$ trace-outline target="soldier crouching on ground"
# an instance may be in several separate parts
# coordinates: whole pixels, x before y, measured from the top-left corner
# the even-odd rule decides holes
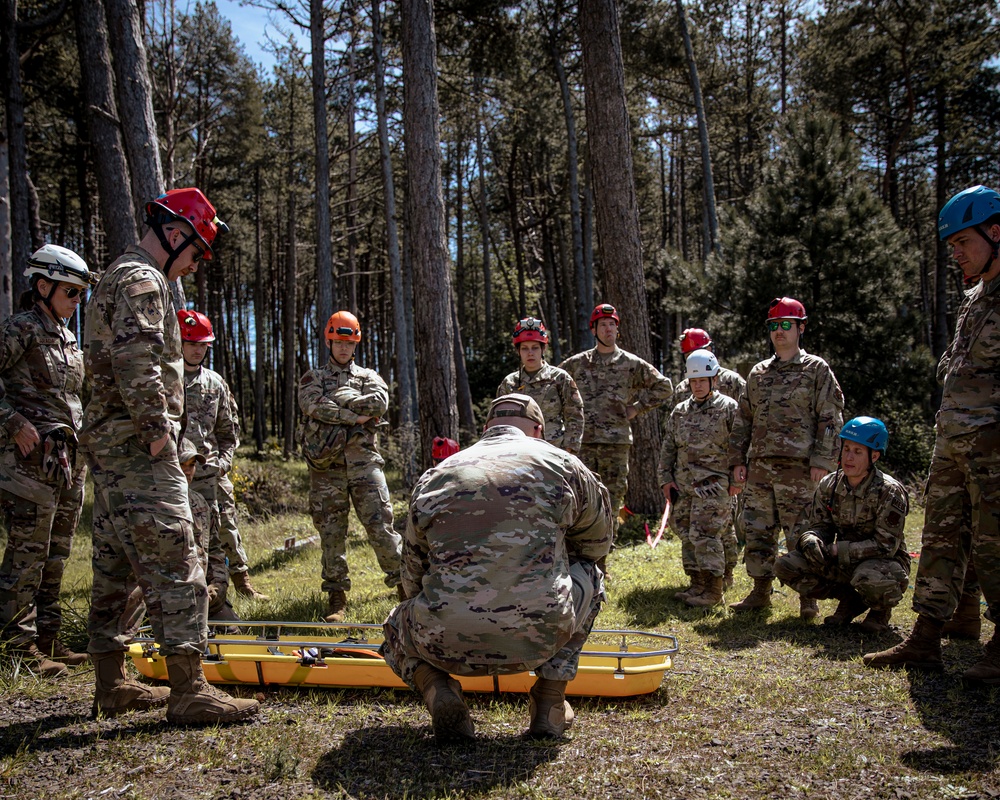
[[[214,208],[197,188],[173,189],[146,205],[148,229],[138,246],[133,246],[111,264],[93,292],[84,339],[85,368],[93,389],[80,437],[94,480],[93,585],[88,630],[96,677],[94,714],[114,715],[168,703],[167,720],[177,724],[229,723],[254,715],[260,706],[256,700],[234,698],[206,683],[200,659],[207,645],[207,591],[205,575],[197,557],[187,483],[178,461],[177,449],[184,399],[182,351],[177,317],[169,293],[168,282],[197,271],[199,261],[212,259],[212,245],[221,226]],[[127,678],[124,660],[129,635],[126,618],[129,593],[136,580],[142,588],[154,635],[166,663],[171,689],[146,686]]]
[[[328,593],[326,622],[340,622],[345,618],[350,581],[346,553],[349,509],[352,502],[371,543],[387,586],[397,589],[402,600],[399,574],[401,538],[393,528],[393,516],[389,492],[383,471],[384,461],[377,448],[377,430],[388,407],[388,387],[375,371],[358,366],[354,361],[355,350],[361,339],[360,323],[351,312],[337,311],[328,321],[325,332],[331,355],[326,364],[306,373],[299,382],[298,401],[304,418],[300,434],[303,453],[310,467],[310,507],[314,524],[320,534],[322,551],[322,590]]]
[[[796,549],[778,558],[774,566],[774,576],[803,596],[815,599],[837,598],[840,602],[835,613],[824,620],[825,624],[845,626],[867,609],[872,609],[859,627],[872,634],[887,633],[892,609],[900,602],[909,580],[910,556],[906,549],[903,529],[909,507],[907,490],[897,481],[874,466],[885,452],[889,434],[881,420],[864,416],[849,420],[839,434],[842,443],[839,469],[823,478],[815,491],[810,511],[800,530]]]
[[[572,724],[574,713],[565,698],[566,684],[576,676],[580,654],[603,600],[603,576],[596,562],[607,555],[613,535],[607,490],[579,459],[543,441],[544,419],[536,402],[526,395],[510,394],[493,400],[481,441],[423,473],[413,490],[405,537],[402,574],[407,597],[390,614],[384,626],[386,662],[400,678],[423,695],[439,742],[474,738],[474,726],[458,682],[449,677],[516,673],[535,670],[539,678],[530,690],[529,737],[559,737]]]
[[[732,523],[732,499],[742,488],[731,482],[728,467],[728,443],[738,403],[715,390],[714,383],[720,368],[715,355],[707,350],[695,350],[686,358],[686,380],[692,394],[673,409],[668,420],[660,455],[659,480],[666,499],[676,496],[669,523],[682,543],[682,563],[691,580],[691,588],[674,596],[692,607],[708,607],[722,604],[726,571],[732,569],[727,563],[724,538]]]

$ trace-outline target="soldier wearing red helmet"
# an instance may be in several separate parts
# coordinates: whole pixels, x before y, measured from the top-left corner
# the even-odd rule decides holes
[[[735,482],[746,483],[743,518],[746,547],[744,562],[754,582],[754,589],[744,600],[731,606],[738,612],[770,607],[779,531],[784,529],[788,551],[795,549],[799,520],[812,499],[816,484],[837,466],[838,435],[843,422],[844,397],[830,366],[822,358],[807,353],[799,344],[807,319],[803,304],[786,296],[772,300],[767,315],[767,328],[776,355],[755,365],[750,372],[731,434],[729,459]],[[815,599],[800,597],[800,617],[813,620],[820,613]]]
[[[94,711],[110,715],[167,704],[167,720],[177,724],[229,723],[257,713],[258,701],[233,698],[206,683],[200,659],[208,643],[207,619],[208,597],[205,574],[197,558],[186,480],[179,464],[177,450],[184,407],[183,359],[180,328],[167,283],[197,271],[200,260],[211,258],[211,248],[222,225],[205,196],[198,189],[178,189],[158,197],[147,205],[147,231],[141,240],[110,265],[93,291],[84,336],[85,367],[92,389],[80,438],[94,481],[93,583],[88,631],[96,681]],[[128,679],[123,659],[130,634],[120,624],[126,613],[130,589],[137,579],[146,592],[152,630],[166,661],[171,690],[145,686]]]
[[[432,452],[431,454],[433,465],[437,464],[458,452],[460,448],[458,442],[447,437],[438,436],[433,439],[432,446]]]
[[[599,474],[609,491],[615,519],[622,506],[627,488],[629,456],[632,440],[630,420],[669,402],[673,392],[672,382],[649,363],[617,346],[620,318],[614,306],[603,302],[595,307],[590,318],[590,327],[597,342],[596,347],[566,359],[560,366],[575,379],[584,403],[585,421],[583,440],[579,457],[591,469]]]
[[[513,344],[521,362],[520,369],[507,375],[498,388],[496,397],[519,392],[535,399],[542,411],[545,421],[545,440],[575,455],[579,453],[584,430],[584,407],[579,391],[572,376],[563,369],[548,364],[544,358],[549,334],[541,320],[529,316],[518,321],[512,335]]]
[[[382,419],[387,411],[389,396],[387,385],[375,371],[358,366],[354,361],[355,350],[362,337],[358,317],[343,309],[333,314],[327,322],[324,335],[332,355],[325,365],[309,371],[300,379],[298,401],[303,418],[299,434],[303,454],[310,467],[310,507],[314,524],[320,535],[322,551],[322,589],[328,596],[326,622],[340,622],[346,617],[347,593],[351,589],[346,550],[349,511],[352,503],[372,546],[388,587],[395,588],[402,600],[400,565],[402,539],[393,528],[393,513],[377,441],[378,430],[388,425]]]

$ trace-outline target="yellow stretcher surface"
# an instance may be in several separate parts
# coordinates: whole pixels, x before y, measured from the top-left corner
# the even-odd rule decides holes
[[[406,688],[377,652],[382,643],[381,624],[305,623],[270,621],[244,621],[237,623],[210,622],[209,626],[238,625],[246,634],[212,636],[202,663],[207,678],[211,683],[322,688]],[[583,651],[577,676],[567,687],[568,695],[622,697],[651,693],[657,689],[679,648],[676,636],[629,630],[593,630]],[[527,692],[534,682],[533,672],[508,675],[458,678],[465,692]],[[151,638],[137,637],[128,650],[139,672],[149,678],[167,680],[166,662]]]

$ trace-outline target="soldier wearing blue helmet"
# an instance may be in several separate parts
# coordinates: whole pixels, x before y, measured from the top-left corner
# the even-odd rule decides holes
[[[836,612],[825,619],[825,624],[845,626],[866,610],[871,609],[860,627],[871,634],[888,631],[891,609],[899,603],[908,584],[910,557],[905,546],[903,529],[909,506],[908,494],[902,484],[876,467],[888,444],[888,431],[881,420],[864,415],[848,421],[840,431],[841,449],[838,469],[821,480],[816,489],[811,506],[801,525],[796,548],[776,560],[774,570],[776,577],[804,597],[815,599],[836,598],[840,601]]]
[[[963,591],[963,583],[971,558],[992,618],[1000,614],[1000,289],[1000,193],[977,185],[958,193],[941,209],[938,233],[949,245],[969,287],[959,311],[955,335],[938,364],[938,379],[943,385],[942,402],[936,418],[936,438],[927,485],[921,553],[915,584],[913,606],[919,617],[909,637],[895,648],[863,656],[865,664],[872,667],[907,667],[942,670],[941,640],[945,624],[953,617]],[[995,630],[982,659],[963,674],[967,682],[991,685],[1000,684],[1000,637]]]

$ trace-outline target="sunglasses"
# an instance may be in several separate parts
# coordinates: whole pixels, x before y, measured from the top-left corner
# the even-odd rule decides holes
[[[192,242],[195,252],[193,259],[196,263],[201,261],[205,258],[206,254],[206,250],[202,246],[196,242]]]
[[[791,329],[793,325],[793,320],[774,320],[767,323],[769,329],[771,332],[778,330],[779,326],[783,331],[787,331]]]
[[[63,286],[59,288],[61,288],[69,299],[73,299],[83,294],[86,290],[79,287],[73,286]]]

